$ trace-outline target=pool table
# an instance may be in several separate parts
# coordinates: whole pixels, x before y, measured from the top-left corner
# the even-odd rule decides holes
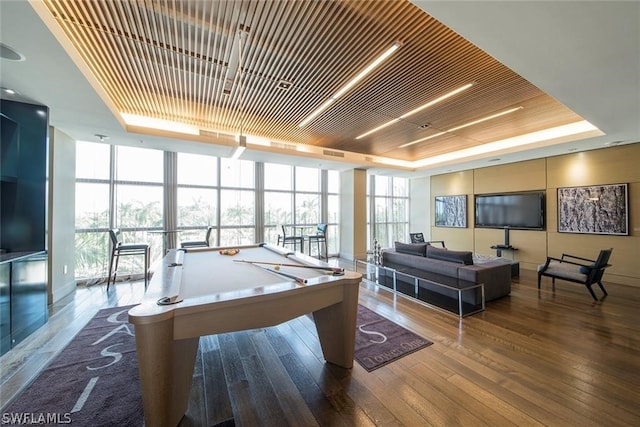
[[[336,268],[332,269],[326,264],[304,254],[269,244],[238,246],[239,252],[234,255],[224,254],[228,248],[200,248],[172,250],[164,257],[160,268],[156,270],[141,304],[129,310],[129,320],[134,326],[146,426],[177,426],[187,408],[197,350],[200,336],[272,326],[312,312],[325,361],[350,369],[353,364],[358,293],[361,274]]]

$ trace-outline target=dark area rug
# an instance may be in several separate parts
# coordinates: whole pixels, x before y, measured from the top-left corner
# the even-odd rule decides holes
[[[144,425],[133,326],[127,322],[127,313],[132,306],[101,309],[43,372],[35,379],[33,383],[2,411],[1,424],[14,426],[34,424],[51,426],[65,424],[96,427],[119,426],[135,427]],[[359,305],[356,335],[356,350],[355,359],[369,372],[433,343],[364,307]],[[233,426],[233,420],[218,425]]]
[[[359,304],[356,331],[355,360],[369,372],[381,367],[400,358],[432,344],[433,343],[383,317]]]
[[[2,425],[52,425],[69,424],[81,426],[143,426],[142,398],[139,389],[139,380],[133,326],[127,322],[127,313],[132,306],[101,309],[69,344],[23,393],[2,411]]]

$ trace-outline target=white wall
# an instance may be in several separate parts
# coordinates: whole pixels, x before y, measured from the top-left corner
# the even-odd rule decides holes
[[[341,172],[340,177],[340,257],[348,260],[361,259],[366,258],[367,227],[366,208],[366,183],[367,175],[366,170],[354,169]]]
[[[410,204],[409,227],[409,233],[422,232],[426,240],[431,240],[430,231],[431,230],[430,221],[431,216],[430,211],[430,177],[415,178],[410,180]],[[407,235],[407,242],[409,238]]]
[[[53,303],[76,290],[75,278],[75,162],[76,156],[75,141],[57,129],[51,128],[49,146],[49,184],[48,226],[49,230],[48,241],[49,263],[48,267],[49,285],[49,304]]]

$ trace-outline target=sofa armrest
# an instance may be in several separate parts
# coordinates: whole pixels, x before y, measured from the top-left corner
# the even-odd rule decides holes
[[[506,263],[494,262],[490,262],[477,265],[460,266],[458,269],[458,279],[476,283],[483,283],[485,291],[485,301],[491,301],[510,294],[511,288],[511,265]]]

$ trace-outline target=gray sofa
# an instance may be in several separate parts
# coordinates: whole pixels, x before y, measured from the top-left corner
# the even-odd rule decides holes
[[[485,295],[485,301],[491,301],[500,298],[509,294],[511,289],[511,268],[509,264],[498,261],[489,261],[474,266],[472,252],[448,250],[424,243],[420,244],[412,244],[396,242],[394,249],[385,249],[382,254],[382,265],[398,272],[444,284],[454,288],[460,287],[461,281],[484,285]],[[416,295],[415,280],[403,274],[396,274],[396,290],[403,293],[428,302],[441,296],[445,299],[457,299],[457,291],[431,284],[427,281],[419,281]],[[393,288],[393,271],[381,268],[378,277],[378,281],[381,285]],[[463,301],[473,305],[481,304],[481,292],[463,292]]]

